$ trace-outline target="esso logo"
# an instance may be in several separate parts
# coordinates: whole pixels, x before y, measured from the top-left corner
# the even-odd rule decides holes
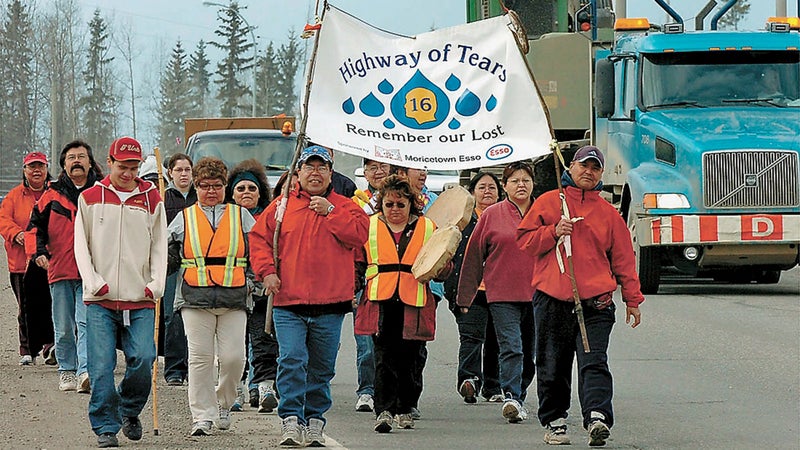
[[[500,160],[508,157],[513,153],[513,149],[510,145],[504,144],[498,144],[493,146],[487,150],[486,155],[487,159],[492,160]]]

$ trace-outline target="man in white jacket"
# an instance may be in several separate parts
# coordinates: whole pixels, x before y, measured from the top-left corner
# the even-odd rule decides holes
[[[166,219],[163,202],[156,186],[136,176],[142,159],[141,144],[131,137],[120,137],[111,144],[108,157],[109,176],[80,194],[75,222],[75,257],[83,283],[83,295],[87,310],[87,360],[92,390],[88,410],[91,426],[98,438],[98,448],[118,447],[117,433],[121,429],[129,440],[139,440],[143,436],[139,416],[150,394],[152,367],[156,354],[154,342],[154,321],[155,301],[163,294],[167,261]],[[125,374],[119,386],[115,386],[116,345],[118,337],[127,362]]]

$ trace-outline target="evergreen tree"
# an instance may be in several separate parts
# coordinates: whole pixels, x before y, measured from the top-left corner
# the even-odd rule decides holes
[[[39,24],[39,36],[42,41],[42,49],[38,56],[40,60],[39,65],[43,71],[42,75],[48,84],[49,90],[46,94],[49,112],[49,123],[44,132],[49,135],[41,138],[50,140],[50,154],[57,157],[63,144],[78,137],[84,138],[79,132],[80,114],[79,102],[80,74],[75,68],[83,66],[80,55],[81,49],[80,12],[75,0],[57,0],[50,4],[52,8],[44,13]],[[96,145],[93,141],[90,145]]]
[[[202,39],[198,44],[196,49],[190,57],[188,72],[192,102],[191,103],[188,116],[203,117],[208,116],[208,96],[210,92],[211,75],[208,70],[210,62],[206,53],[206,44]]]
[[[263,56],[259,56],[257,68],[257,96],[258,102],[256,106],[256,114],[260,116],[269,116],[281,113],[274,111],[278,87],[278,82],[279,72],[277,56],[272,42],[270,42]]]
[[[19,0],[13,0],[8,6],[0,34],[0,57],[3,62],[0,66],[0,94],[2,102],[0,108],[0,147],[3,151],[4,161],[20,161],[26,152],[34,150],[33,139],[32,97],[31,82],[33,75],[31,64],[34,58],[31,46],[32,38],[32,21],[27,7]],[[18,168],[17,164],[5,165]],[[8,174],[3,173],[2,177],[7,178]]]
[[[80,101],[80,105],[83,111],[83,124],[86,130],[85,135],[88,141],[97,147],[109,145],[114,140],[114,127],[115,123],[113,85],[110,70],[110,65],[114,58],[109,56],[109,46],[107,42],[109,36],[106,21],[101,17],[99,9],[96,9],[92,19],[89,23],[90,38],[85,69],[82,71],[87,91]]]
[[[722,29],[729,29],[738,30],[738,24],[750,13],[750,7],[749,0],[741,0],[733,6],[719,21],[719,27]]]
[[[296,107],[297,97],[295,86],[295,81],[300,64],[304,54],[297,36],[293,30],[289,30],[288,43],[281,45],[278,55],[278,69],[279,75],[277,79],[277,92],[275,105],[275,109],[290,115],[294,113]]]
[[[237,115],[243,115],[249,108],[242,105],[242,98],[251,93],[249,88],[236,76],[247,72],[255,62],[252,56],[247,56],[252,50],[254,42],[247,42],[247,36],[252,29],[245,26],[241,17],[241,10],[246,7],[240,7],[236,1],[231,1],[228,7],[222,10],[224,14],[218,17],[222,23],[214,33],[221,38],[222,42],[211,41],[212,45],[224,51],[225,56],[217,65],[215,84],[220,87],[216,97],[221,101],[220,114],[224,117],[233,117]]]
[[[192,99],[187,62],[187,57],[179,39],[173,50],[166,71],[161,75],[160,86],[160,98],[157,110],[159,120],[158,141],[160,146],[167,156],[183,150],[184,143],[182,142],[184,126],[183,120],[191,109]]]

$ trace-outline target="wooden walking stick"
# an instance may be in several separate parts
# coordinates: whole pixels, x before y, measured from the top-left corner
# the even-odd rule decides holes
[[[152,379],[152,403],[153,425],[153,432],[155,436],[159,436],[158,413],[157,378],[158,370],[158,354],[153,362]],[[159,192],[163,202],[165,191],[163,176],[163,168],[161,155],[159,147],[154,147],[154,152],[156,160],[158,177],[158,184]],[[156,353],[158,353],[159,334],[160,308],[162,298],[158,298],[155,303],[154,339],[154,343],[156,347]]]
[[[310,66],[307,74],[301,124],[297,134],[297,144],[287,177],[282,190],[282,197],[276,212],[276,225],[273,237],[273,255],[276,274],[280,275],[279,237],[291,187],[291,179],[303,148],[305,147],[306,139],[305,133],[307,124],[308,107],[319,39],[319,31],[321,27],[322,20],[317,18],[314,25],[307,24],[304,28],[303,39],[314,35],[314,43],[310,61]],[[273,300],[274,294],[270,292],[268,296],[265,323],[265,334],[272,335]],[[315,12],[319,12],[319,0],[316,1]],[[324,4],[322,17],[324,17]]]
[[[544,100],[535,78],[527,63],[526,67],[535,87],[540,103],[546,118],[552,140],[550,145],[555,165],[556,177],[562,209],[562,215],[570,219],[563,188],[561,184],[561,166],[564,162],[555,135],[547,105]],[[571,239],[568,235],[562,237],[567,257],[567,268],[575,306],[574,311],[578,321],[583,347],[585,354],[590,351],[581,300],[578,293],[571,253]],[[528,53],[528,44],[525,32],[517,14],[506,8],[503,3],[503,8],[508,12],[519,49],[523,53]],[[556,254],[559,252],[557,243]],[[559,243],[563,242],[560,238]]]

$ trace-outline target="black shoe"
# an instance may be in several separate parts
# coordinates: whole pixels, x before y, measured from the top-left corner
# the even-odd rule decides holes
[[[142,437],[142,428],[141,423],[138,417],[123,417],[122,422],[122,431],[125,436],[129,439],[133,441],[139,441]]]
[[[183,379],[179,378],[170,378],[166,380],[167,385],[170,386],[182,386],[184,383]]]
[[[252,408],[258,408],[259,406],[259,392],[257,388],[254,388],[249,390],[249,403]]]
[[[105,433],[97,436],[98,448],[120,447],[119,446],[118,440],[115,434],[109,433]]]

